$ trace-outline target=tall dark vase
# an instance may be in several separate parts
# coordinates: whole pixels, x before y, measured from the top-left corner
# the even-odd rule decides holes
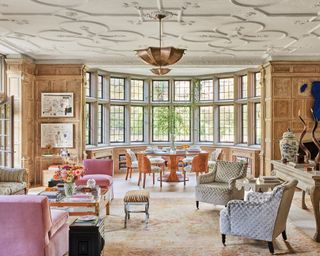
[[[300,148],[304,151],[305,154],[304,159],[304,163],[309,163],[310,157],[311,159],[311,154],[310,152],[302,142],[303,138],[307,132],[307,126],[305,122],[301,116],[300,113],[300,109],[298,115],[298,116],[300,120],[303,124],[304,127],[302,132],[301,132],[299,140],[299,144]],[[297,155],[297,159],[302,158],[304,157],[302,155],[298,153]]]
[[[311,112],[313,116],[314,121],[314,125],[312,131],[312,140],[316,146],[318,150],[318,153],[315,158],[315,170],[320,170],[320,144],[318,140],[316,139],[315,135],[318,125],[318,120],[315,116],[312,108],[311,111]]]

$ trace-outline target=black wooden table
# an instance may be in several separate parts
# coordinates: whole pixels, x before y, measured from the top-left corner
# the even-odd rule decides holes
[[[105,243],[103,238],[104,232],[104,219],[97,219],[99,220],[95,223],[86,222],[80,223],[75,222],[70,225],[69,236],[69,256],[100,256],[103,249]]]

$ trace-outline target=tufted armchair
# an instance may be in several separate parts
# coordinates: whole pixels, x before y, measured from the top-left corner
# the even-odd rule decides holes
[[[200,175],[197,179],[197,184],[195,188],[196,203],[196,207],[199,208],[199,201],[203,202],[210,203],[217,205],[226,205],[230,200],[235,199],[243,199],[244,195],[244,189],[238,190],[235,185],[237,179],[241,179],[246,176],[247,164],[242,162],[234,162],[218,161],[214,166],[213,171],[203,175]]]
[[[248,196],[247,201],[233,200],[228,203],[226,208],[221,211],[220,216],[220,231],[222,235],[222,241],[225,246],[226,235],[234,235],[246,237],[254,239],[268,241],[270,253],[274,253],[273,241],[281,232],[284,240],[288,239],[285,231],[286,227],[286,222],[295,189],[298,182],[297,180],[290,180],[274,188],[272,192],[261,193],[253,192],[249,193]]]

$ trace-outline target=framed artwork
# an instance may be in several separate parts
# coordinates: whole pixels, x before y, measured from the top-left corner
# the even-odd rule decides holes
[[[41,117],[73,117],[74,115],[73,93],[41,93]]]
[[[44,123],[42,124],[41,125],[41,148],[47,148],[49,145],[54,148],[73,148],[73,124],[71,123]]]

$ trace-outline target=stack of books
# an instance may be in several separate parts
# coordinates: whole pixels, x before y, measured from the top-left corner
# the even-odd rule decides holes
[[[59,191],[44,191],[40,193],[40,195],[45,196],[47,196],[49,200],[56,200],[58,201],[62,199],[63,197],[62,193]]]
[[[277,177],[273,176],[261,176],[260,179],[261,182],[266,183],[280,183],[280,181]]]
[[[69,199],[70,200],[75,201],[86,202],[90,201],[94,199],[94,196],[92,194],[88,194],[80,193],[79,194],[75,194],[70,196]]]
[[[99,220],[99,218],[97,216],[93,215],[84,215],[86,216],[81,216],[76,219],[74,223],[78,225],[80,224],[81,225],[96,225]]]

